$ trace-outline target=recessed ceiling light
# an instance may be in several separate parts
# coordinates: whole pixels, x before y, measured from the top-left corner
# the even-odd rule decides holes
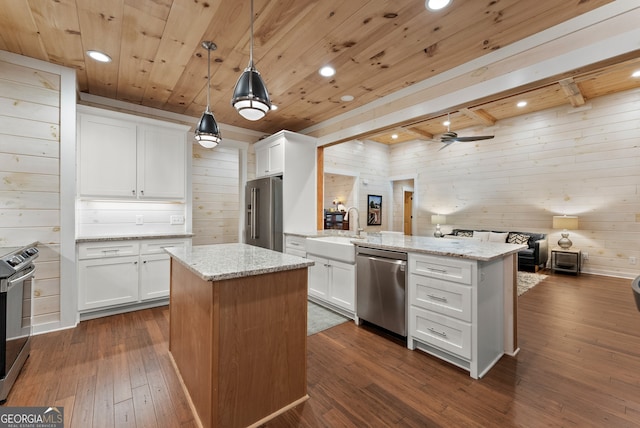
[[[398,134],[392,134],[391,137],[392,139],[396,139],[398,138]]]
[[[444,126],[448,126],[450,125],[450,121],[446,120],[448,121],[444,121],[443,124]]]
[[[102,52],[94,50],[90,50],[86,52],[91,58],[97,61],[107,63],[107,62],[111,62],[112,60],[110,56]]]
[[[334,75],[335,74],[335,70],[333,67],[329,66],[323,66],[319,71],[320,74],[325,77],[330,77]]]
[[[636,78],[640,77],[640,70],[637,70],[632,73],[632,77]]]
[[[450,4],[451,0],[426,0],[425,3],[425,7],[430,10],[435,11],[440,10],[444,8]]]
[[[516,104],[518,105],[516,106],[521,108],[526,106],[527,104],[527,102],[525,101],[520,101]]]
[[[354,100],[354,96],[350,95],[344,95],[339,99],[344,102],[349,102]]]

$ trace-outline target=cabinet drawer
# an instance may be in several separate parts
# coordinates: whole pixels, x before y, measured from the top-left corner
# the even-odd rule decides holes
[[[467,322],[471,322],[471,312],[472,289],[470,286],[460,284],[420,275],[411,274],[409,286],[411,287],[410,295],[411,299],[410,304],[438,313],[456,318]]]
[[[419,340],[470,361],[471,357],[471,325],[467,323],[412,306],[410,306],[410,335]]]
[[[147,254],[160,254],[165,253],[164,248],[167,247],[185,247],[187,244],[187,240],[183,239],[153,239],[155,240],[143,241],[141,243],[140,254],[144,255]]]
[[[286,248],[295,249],[297,250],[306,251],[306,239],[305,237],[290,235],[286,235],[285,238],[285,246]]]
[[[472,284],[472,278],[473,262],[434,256],[428,256],[411,254],[409,259],[410,267],[410,273],[457,282],[464,284]]]
[[[139,243],[126,241],[113,241],[111,242],[89,243],[80,244],[78,250],[78,255],[79,259],[86,259],[112,257],[131,256],[137,256],[139,253]]]

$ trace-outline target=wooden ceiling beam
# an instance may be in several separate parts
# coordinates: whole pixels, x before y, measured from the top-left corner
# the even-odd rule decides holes
[[[560,85],[567,98],[573,107],[577,107],[581,106],[585,104],[585,100],[583,95],[580,89],[576,83],[573,78],[567,78],[561,80],[558,82]]]
[[[495,124],[497,119],[483,109],[470,110],[469,108],[463,108],[459,110],[459,111],[470,119],[479,121],[483,124],[487,126],[491,126]]]
[[[402,129],[406,132],[414,135],[420,138],[421,139],[425,139],[429,140],[433,139],[433,134],[415,127],[402,127]]]

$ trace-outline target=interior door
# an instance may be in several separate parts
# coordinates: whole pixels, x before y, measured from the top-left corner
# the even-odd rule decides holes
[[[413,209],[412,205],[413,197],[413,191],[404,191],[404,198],[403,221],[403,231],[404,235],[412,235],[412,215]]]

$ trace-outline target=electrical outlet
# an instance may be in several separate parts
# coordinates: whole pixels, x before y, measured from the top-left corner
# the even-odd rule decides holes
[[[635,257],[629,257],[629,264],[634,265],[638,264],[637,263],[637,258]]]
[[[184,216],[180,215],[171,215],[170,218],[170,224],[173,225],[180,225],[184,224],[185,220]]]
[[[588,261],[589,259],[589,253],[587,252],[582,252],[582,257],[583,261]]]
[[[136,225],[142,225],[144,224],[143,215],[136,215]]]

